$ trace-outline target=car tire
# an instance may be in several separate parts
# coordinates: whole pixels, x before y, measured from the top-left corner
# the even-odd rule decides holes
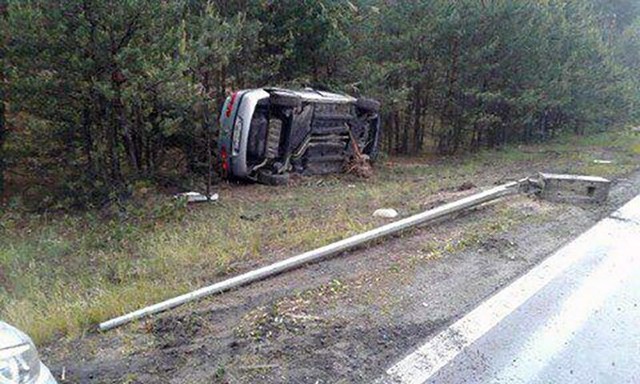
[[[380,110],[381,104],[376,100],[365,98],[361,98],[356,100],[356,107],[361,110],[362,110],[369,112],[377,112]]]
[[[270,105],[275,106],[289,108],[296,108],[301,106],[302,102],[300,97],[296,95],[282,92],[272,92],[270,95]]]
[[[371,163],[375,163],[379,155],[380,149],[379,150],[380,130],[380,121],[378,116],[375,126],[375,130],[371,141],[368,145],[363,152],[369,156]]]
[[[279,174],[275,174],[269,171],[262,171],[258,173],[257,178],[258,182],[262,184],[275,186],[284,185],[288,184],[289,178],[289,174],[287,173]]]

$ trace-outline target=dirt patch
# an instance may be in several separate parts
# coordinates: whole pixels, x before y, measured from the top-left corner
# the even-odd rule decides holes
[[[183,318],[171,317],[164,317],[160,318],[156,321],[151,322],[147,322],[149,328],[158,341],[157,345],[161,348],[170,348],[190,343],[197,335],[203,326],[203,320],[198,316],[188,316]]]
[[[504,238],[496,237],[490,237],[485,240],[483,240],[477,252],[489,252],[496,255],[502,256],[510,260],[514,260],[515,254],[514,249],[518,247],[518,244],[513,241]]]
[[[457,191],[464,191],[476,188],[476,186],[474,183],[467,181],[466,181],[457,187]]]

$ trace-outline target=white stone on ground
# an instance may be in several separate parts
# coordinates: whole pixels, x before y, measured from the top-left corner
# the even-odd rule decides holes
[[[398,216],[398,212],[396,210],[392,209],[377,209],[373,214],[374,217],[389,218],[394,218]]]

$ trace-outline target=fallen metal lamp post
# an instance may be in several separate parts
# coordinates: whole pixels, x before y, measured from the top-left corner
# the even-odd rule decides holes
[[[99,324],[99,330],[105,331],[144,317],[170,309],[206,296],[225,291],[263,279],[339,253],[353,249],[370,241],[401,232],[407,229],[434,221],[438,219],[500,198],[504,196],[521,192],[534,192],[543,197],[549,193],[553,193],[556,197],[561,195],[557,188],[569,185],[572,196],[581,194],[588,197],[586,201],[595,202],[602,202],[609,190],[609,180],[578,177],[569,177],[561,175],[540,174],[540,180],[525,179],[515,182],[511,182],[426,211],[339,241],[237,276],[214,284],[135,311]]]
[[[135,311],[99,324],[99,329],[103,331],[111,329],[141,318],[217,293],[241,286],[319,260],[328,256],[349,250],[375,239],[397,233],[412,227],[430,222],[442,217],[497,199],[506,195],[518,192],[520,182],[511,182],[439,207],[414,215],[380,227],[298,255],[217,283],[197,290]]]

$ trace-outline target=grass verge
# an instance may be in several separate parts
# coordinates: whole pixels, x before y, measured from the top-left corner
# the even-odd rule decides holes
[[[120,212],[107,219],[92,212],[73,215],[53,214],[29,215],[14,211],[0,213],[0,318],[26,331],[39,343],[45,343],[57,337],[76,337],[98,322],[221,279],[226,276],[287,257],[301,251],[317,247],[384,223],[370,215],[376,208],[393,207],[403,215],[409,215],[439,202],[432,197],[442,191],[454,191],[464,183],[486,186],[544,171],[588,174],[617,178],[637,168],[640,157],[640,136],[629,131],[617,131],[582,137],[563,137],[551,143],[511,147],[498,151],[485,151],[465,156],[428,161],[418,158],[392,158],[377,165],[375,177],[368,180],[356,179],[347,175],[304,179],[291,186],[274,188],[260,185],[221,186],[221,199],[218,203],[190,207],[176,206],[167,198],[155,197],[142,215]],[[593,160],[611,160],[611,164],[597,163]]]

